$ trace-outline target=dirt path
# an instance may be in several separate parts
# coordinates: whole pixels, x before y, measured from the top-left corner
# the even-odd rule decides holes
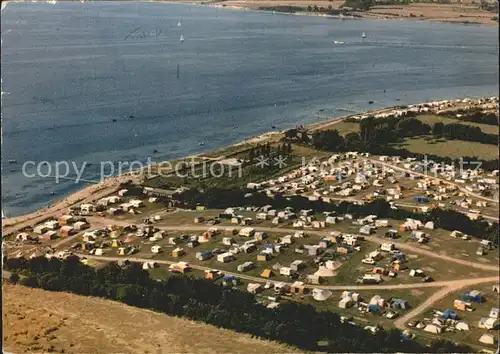
[[[448,288],[463,283],[462,287],[483,282],[493,282],[498,280],[498,277],[489,277],[487,278],[478,278],[471,280],[455,280],[427,283],[423,283],[384,285],[335,285],[331,286],[327,285],[306,285],[306,287],[313,288],[318,288],[332,290],[343,290],[348,289],[353,290],[386,289],[413,289],[417,288],[444,287]],[[131,262],[143,263],[148,262],[154,262],[165,265],[169,265],[179,263],[174,261],[160,260],[136,257],[113,257],[82,254],[77,253],[77,257],[103,261],[122,261],[127,260]],[[229,272],[224,270],[219,270],[226,275],[232,275],[247,280],[259,283],[265,283],[271,280],[262,278],[245,275],[245,274]],[[190,264],[191,268],[199,270],[212,270],[215,268],[201,266],[196,264]],[[288,283],[284,283],[290,285],[293,283]]]
[[[439,180],[444,183],[458,188],[462,192],[470,196],[487,201],[498,204],[499,200],[482,196],[476,193],[471,192],[462,187],[458,184],[447,180],[443,178],[419,172],[414,171],[389,163],[373,159],[367,158],[363,159],[372,163],[381,165],[392,169],[410,173],[416,175],[422,176],[427,178],[431,178]]]
[[[419,254],[449,262],[463,265],[487,271],[500,271],[500,267],[491,265],[482,264],[454,258],[450,256],[435,253],[431,251],[423,249],[419,247],[394,241],[391,241],[398,249],[410,251],[413,253]],[[163,226],[159,226],[160,229],[167,231],[205,231],[210,227],[206,225],[171,225]],[[113,224],[120,226],[125,226],[130,224],[129,222],[103,218],[95,217],[89,217],[88,219],[92,225],[103,226]],[[256,227],[255,229],[259,231],[282,233],[292,234],[299,230],[295,229],[266,227]],[[365,236],[366,241],[382,244],[387,242],[386,239],[375,236]],[[330,231],[324,231],[306,230],[307,233],[313,235],[324,236],[328,235]],[[239,229],[243,227],[233,227]]]
[[[498,277],[490,277],[486,278],[457,280],[453,281],[449,281],[447,286],[435,293],[418,306],[403,316],[397,319],[394,323],[395,327],[400,329],[404,329],[407,322],[421,314],[434,304],[448,295],[462,288],[483,283],[498,282]]]

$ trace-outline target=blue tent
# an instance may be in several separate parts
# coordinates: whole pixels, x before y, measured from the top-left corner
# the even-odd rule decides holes
[[[376,305],[369,305],[368,307],[368,311],[371,312],[377,312],[377,314],[380,310],[381,309],[380,306]]]
[[[414,199],[413,200],[417,201],[415,202],[424,203],[428,203],[429,201],[429,199],[427,197],[423,196],[416,196],[412,198]]]
[[[401,333],[400,337],[402,341],[407,341],[412,339],[407,335],[405,333]]]
[[[457,314],[455,312],[450,309],[446,309],[441,316],[444,319],[449,319],[456,320],[457,318]]]

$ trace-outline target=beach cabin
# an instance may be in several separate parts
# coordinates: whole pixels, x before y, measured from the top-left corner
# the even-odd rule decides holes
[[[45,233],[50,229],[45,225],[39,225],[34,228],[33,232],[40,235]]]
[[[151,248],[151,252],[155,254],[157,254],[161,252],[161,247],[158,245],[153,245]]]
[[[171,253],[172,257],[177,258],[185,255],[186,254],[183,248],[178,247],[174,249],[173,249]]]
[[[224,253],[217,255],[217,261],[222,263],[226,263],[230,262],[235,259],[233,254],[229,252],[225,252],[227,253]]]
[[[64,237],[70,236],[74,234],[75,232],[74,228],[72,226],[66,225],[62,227],[61,226],[60,232],[59,230],[61,236]]]
[[[262,273],[259,275],[264,278],[269,278],[273,276],[274,275],[271,269],[264,269]]]
[[[484,329],[489,330],[496,329],[498,326],[498,320],[494,318],[488,317],[484,317],[479,320],[478,326],[480,329]]]
[[[84,230],[90,228],[90,226],[87,222],[81,221],[77,221],[77,222],[73,224],[74,229],[78,231]]]
[[[280,271],[280,275],[286,276],[288,277],[292,277],[295,273],[295,271],[289,267],[281,267],[279,273]]]
[[[472,311],[472,308],[470,303],[459,299],[457,299],[455,300],[453,305],[456,310],[463,311]]]
[[[212,252],[208,251],[203,251],[201,252],[197,252],[196,255],[196,259],[202,261],[208,260],[208,259],[212,258],[213,255]]]
[[[244,262],[244,263],[237,266],[237,270],[240,272],[244,272],[253,269],[255,267],[254,263],[250,261],[246,261],[248,262]]]
[[[497,308],[492,308],[489,314],[490,319],[491,318],[498,319],[499,317],[499,309]]]
[[[256,258],[258,262],[259,261],[262,262],[269,261],[271,257],[270,254],[266,253],[262,253],[258,254]]]
[[[254,236],[255,232],[255,229],[250,227],[244,227],[246,228],[242,228],[239,232],[239,235],[243,237],[250,237]]]

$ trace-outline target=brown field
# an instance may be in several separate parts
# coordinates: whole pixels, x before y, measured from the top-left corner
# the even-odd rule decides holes
[[[356,13],[365,18],[392,19],[407,19],[426,20],[442,22],[471,23],[477,23],[498,26],[498,23],[492,19],[497,13],[481,10],[479,5],[481,1],[467,0],[458,1],[452,0],[450,4],[428,3],[414,3],[410,4],[374,6],[369,11]],[[335,1],[321,0],[251,0],[223,0],[212,3],[218,6],[235,7],[253,9],[259,9],[259,7],[282,6],[292,6],[303,7],[305,11],[309,5],[328,8],[330,5],[334,9],[340,8],[344,3],[344,1],[334,0]],[[178,2],[203,3],[199,0],[190,1],[182,0],[173,0]]]
[[[4,350],[18,353],[28,352],[115,353],[232,353],[236,351],[248,353],[274,353],[297,352],[297,349],[281,344],[252,338],[247,335],[241,334],[207,325],[128,306],[117,302],[65,293],[48,292],[40,289],[33,289],[21,286],[5,285],[3,301],[3,330]]]
[[[478,5],[472,4],[433,4],[413,3],[415,4],[403,5],[381,6],[375,6],[368,12],[363,14],[364,17],[382,17],[391,19],[406,18],[422,19],[443,22],[463,22],[487,24],[497,26],[498,22],[493,21],[494,13],[481,10]]]

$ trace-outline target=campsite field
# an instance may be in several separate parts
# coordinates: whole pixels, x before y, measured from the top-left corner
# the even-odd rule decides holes
[[[472,288],[465,288],[458,292],[452,293],[434,304],[433,308],[424,313],[418,320],[425,318],[432,318],[434,309],[438,310],[442,312],[447,309],[451,309],[457,313],[458,319],[466,322],[471,326],[471,331],[465,331],[443,332],[441,336],[434,335],[420,330],[415,330],[416,335],[420,334],[435,338],[442,338],[452,340],[457,340],[490,349],[494,349],[494,347],[479,343],[478,341],[482,334],[489,333],[489,334],[498,335],[498,331],[482,329],[478,328],[478,322],[483,317],[488,317],[489,313],[492,308],[500,308],[499,298],[499,294],[492,291],[492,283],[475,286]],[[453,308],[453,303],[455,299],[459,299],[462,294],[472,290],[479,290],[484,296],[486,300],[483,304],[472,302],[473,311],[458,311]]]
[[[4,328],[3,337],[5,350],[13,352],[66,352],[109,353],[113,352],[130,353],[182,352],[197,353],[205,353],[209,351],[224,353],[233,352],[235,347],[249,353],[257,353],[268,352],[272,353],[297,352],[295,348],[273,342],[255,339],[250,336],[203,324],[125,305],[117,302],[59,292],[52,292],[20,286],[3,285],[4,302],[3,313]]]

